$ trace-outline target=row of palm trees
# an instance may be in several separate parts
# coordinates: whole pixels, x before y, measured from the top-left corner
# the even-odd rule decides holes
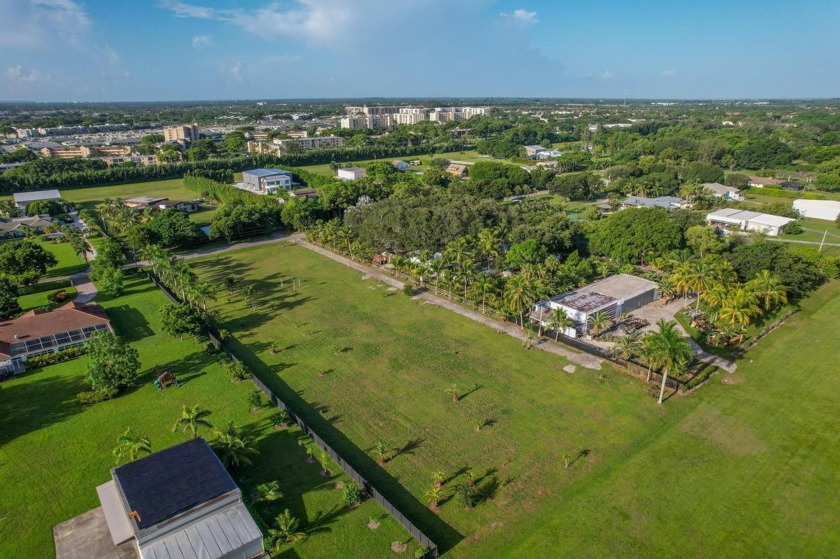
[[[166,250],[156,245],[149,245],[141,252],[141,257],[150,264],[156,277],[176,293],[184,303],[201,310],[207,315],[207,302],[215,300],[215,291],[209,283],[199,281],[186,260],[172,255]]]

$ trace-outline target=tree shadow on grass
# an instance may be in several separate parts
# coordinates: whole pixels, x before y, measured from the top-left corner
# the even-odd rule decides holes
[[[107,313],[117,334],[122,337],[125,341],[130,342],[137,341],[155,334],[143,313],[135,308],[125,305],[108,308]]]
[[[0,418],[3,418],[3,427],[0,431],[0,447],[17,438],[53,425],[84,411],[85,407],[75,403],[75,397],[81,392],[89,388],[81,375],[71,377],[65,376],[49,376],[36,369],[12,381],[4,382],[0,388]]]

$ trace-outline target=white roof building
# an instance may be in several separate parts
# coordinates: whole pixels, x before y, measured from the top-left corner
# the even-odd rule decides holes
[[[337,172],[337,178],[340,180],[356,180],[362,178],[366,176],[366,171],[364,168],[356,167],[347,167],[345,168],[339,168]]]
[[[711,191],[715,197],[736,201],[741,199],[738,189],[715,182],[713,183],[704,183],[702,186],[707,190]]]
[[[706,220],[709,225],[716,226],[724,229],[730,226],[734,226],[743,231],[758,232],[771,236],[778,236],[786,225],[796,220],[791,218],[732,208],[727,208],[710,213],[706,216]]]
[[[793,201],[793,208],[798,211],[803,217],[817,219],[835,221],[840,213],[840,201],[828,200],[818,200],[798,199]]]
[[[25,210],[28,204],[36,201],[51,200],[61,200],[61,196],[59,190],[49,190],[13,193],[13,198],[18,208]]]

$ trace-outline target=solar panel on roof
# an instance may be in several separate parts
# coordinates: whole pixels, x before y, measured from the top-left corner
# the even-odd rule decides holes
[[[142,520],[137,522],[139,529],[148,528],[236,489],[236,484],[204,439],[198,438],[153,454],[113,469],[114,480],[120,487],[131,511],[136,511]]]

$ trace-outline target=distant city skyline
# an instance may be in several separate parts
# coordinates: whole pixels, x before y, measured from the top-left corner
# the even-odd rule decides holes
[[[840,97],[840,46],[834,38],[834,26],[840,19],[840,2],[819,0],[797,3],[774,0],[733,2],[715,0],[688,4],[652,0],[643,3],[607,0],[597,3],[512,0],[188,0],[157,0],[125,2],[98,0],[0,0],[0,101],[151,101],[253,99],[340,98],[526,97],[636,99],[807,99]]]

